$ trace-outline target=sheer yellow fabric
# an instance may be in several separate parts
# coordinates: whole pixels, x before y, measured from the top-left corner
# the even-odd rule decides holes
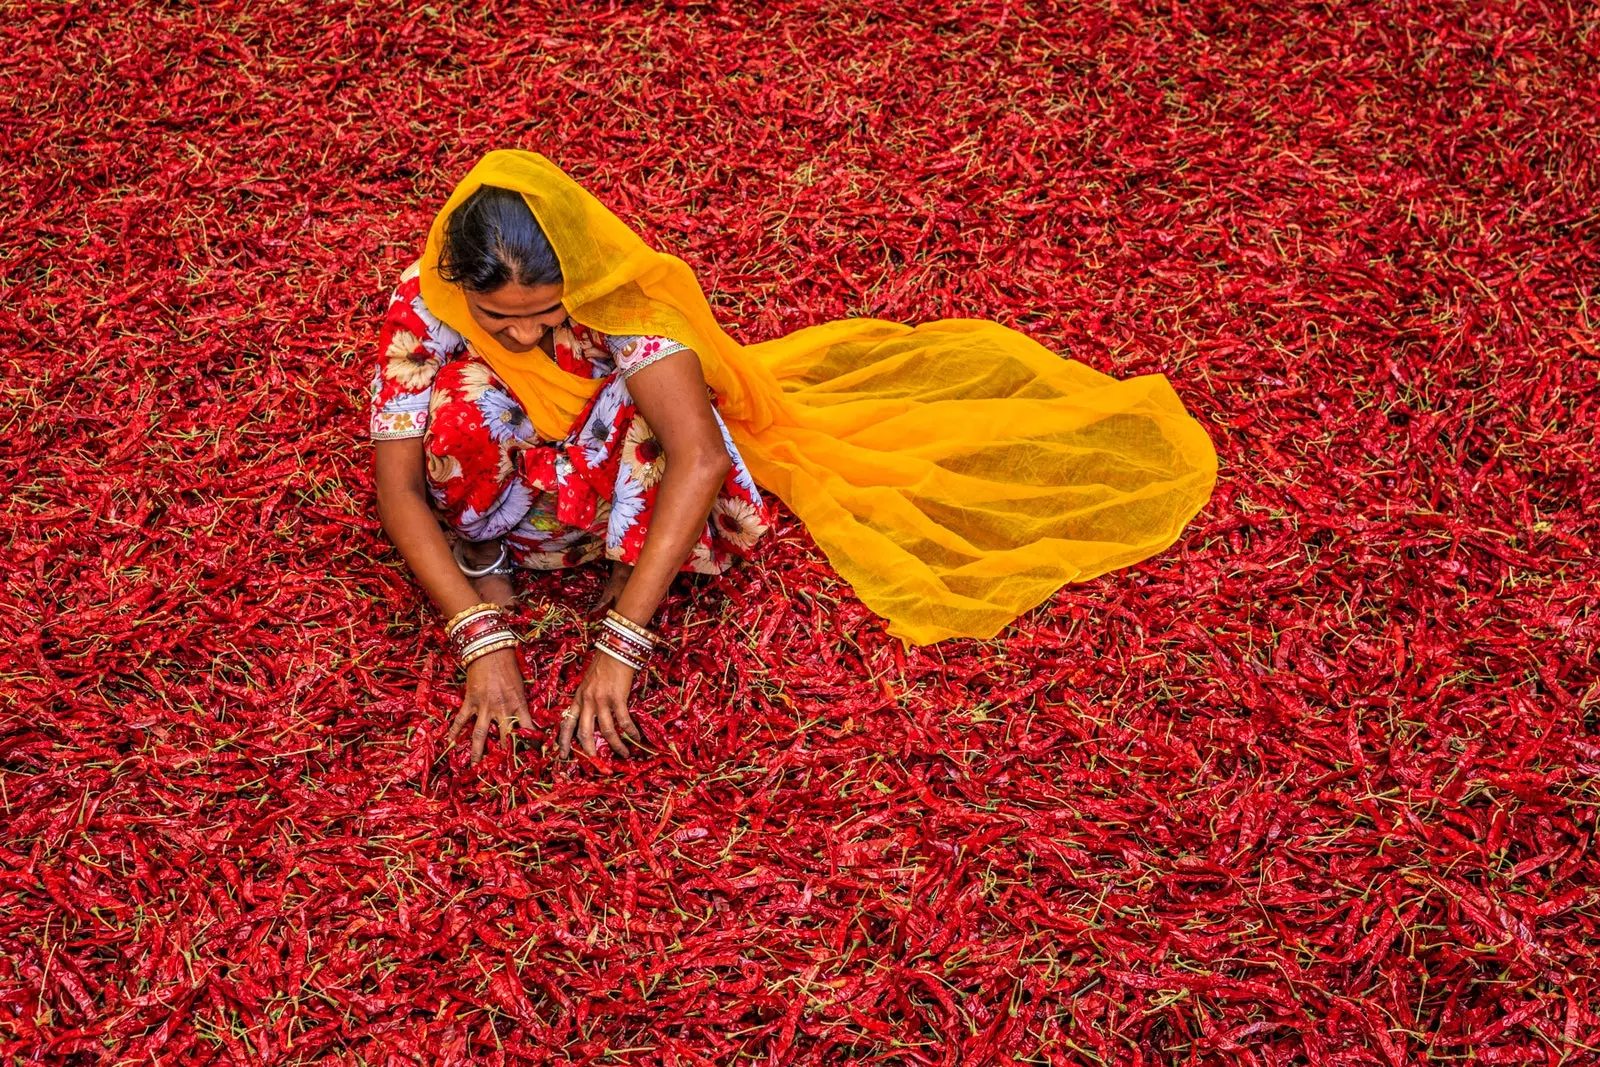
[[[692,271],[680,258],[655,251],[542,154],[497,150],[486,155],[458,185],[432,225],[420,272],[423,298],[505,380],[545,439],[563,439],[598,382],[565,372],[541,352],[510,353],[474,324],[460,289],[439,279],[437,268],[446,217],[481,184],[521,192],[557,253],[564,276],[563,302],[574,320],[605,333],[667,335],[695,350],[734,440],[757,483],[784,501],[866,606],[887,620],[889,632],[920,645],[955,636],[990,637],[1062,586],[1137,562],[1168,547],[1211,495],[1218,464],[1210,440],[1160,374],[1119,381],[1053,353],[1017,331],[987,320],[943,319],[912,326],[869,318],[830,322],[758,344],[740,345],[720,328]]]

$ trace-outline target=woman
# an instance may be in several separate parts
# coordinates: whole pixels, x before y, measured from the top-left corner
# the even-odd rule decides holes
[[[421,296],[419,263],[407,268],[390,300],[378,343],[381,356],[371,382],[370,433],[374,440],[378,509],[385,529],[441,612],[452,618],[479,605],[487,622],[512,601],[511,567],[550,569],[610,559],[612,576],[590,615],[611,611],[622,645],[598,648],[579,685],[560,734],[562,756],[568,755],[574,726],[584,751],[594,756],[596,729],[621,757],[630,754],[623,736],[641,738],[627,710],[627,696],[642,648],[628,645],[627,623],[647,625],[677,570],[716,574],[751,549],[768,527],[769,513],[716,412],[694,352],[667,337],[602,335],[572,321],[561,302],[563,276],[553,251],[520,193],[483,185],[449,217],[437,273],[462,289],[474,323],[512,353],[541,352],[565,370],[604,381],[565,439],[555,444],[537,443],[533,425],[509,389],[458,333],[435,316]],[[531,726],[513,641],[509,637],[466,653],[466,691],[451,737],[475,719],[473,761],[481,760],[491,718],[505,734],[515,723]],[[435,516],[457,537],[452,553]],[[485,636],[507,632],[486,625]]]
[[[913,326],[867,318],[832,322],[745,347],[723,332],[685,262],[651,249],[582,187],[536,152],[488,153],[457,186],[433,222],[422,258],[405,273],[389,307],[372,384],[371,422],[382,524],[444,616],[447,644],[467,667],[466,693],[451,738],[475,718],[473,761],[480,760],[490,724],[531,726],[510,630],[498,610],[511,601],[510,567],[548,568],[609,559],[612,578],[599,599],[594,653],[561,722],[560,754],[568,756],[573,735],[592,757],[596,731],[623,757],[642,737],[626,706],[631,680],[662,644],[648,624],[677,570],[718,573],[757,544],[770,522],[770,505],[756,485],[782,499],[866,606],[885,618],[888,633],[921,645],[954,636],[990,637],[1068,582],[1085,580],[1165,550],[1209,497],[1216,477],[1216,453],[1161,374],[1116,381],[995,322],[949,318]],[[437,524],[452,528],[455,552]]]

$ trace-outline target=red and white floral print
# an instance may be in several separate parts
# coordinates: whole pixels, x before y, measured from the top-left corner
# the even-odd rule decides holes
[[[569,320],[555,331],[555,359],[565,369],[605,380],[561,443],[540,442],[523,408],[490,367],[471,352],[462,337],[431,314],[422,300],[416,266],[407,269],[390,301],[379,339],[379,358],[370,383],[369,434],[375,440],[423,436],[428,489],[436,511],[459,535],[475,541],[505,537],[513,561],[538,570],[577,565],[600,557],[635,563],[646,537],[667,459],[627,391],[628,376],[686,346],[662,337],[604,335]],[[762,498],[714,406],[732,465],[706,526],[682,569],[715,575],[752,549],[772,523],[770,505]]]

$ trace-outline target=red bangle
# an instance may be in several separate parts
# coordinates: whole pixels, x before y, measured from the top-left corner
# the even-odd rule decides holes
[[[628,643],[608,630],[602,629],[596,637],[596,644],[627,656],[631,660],[647,664],[651,658],[650,650]]]
[[[614,644],[597,640],[594,646],[597,653],[616,659],[636,672],[642,672],[647,665],[646,660],[636,654],[617,648]]]

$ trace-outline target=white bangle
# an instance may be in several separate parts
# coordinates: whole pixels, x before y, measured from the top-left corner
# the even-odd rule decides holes
[[[595,643],[595,649],[628,666],[636,672],[642,671],[644,663],[632,660],[603,644]]]
[[[466,667],[476,660],[496,651],[517,647],[518,642],[514,640],[507,640],[497,644],[492,644],[470,654],[463,654],[461,661],[462,666]]]
[[[469,656],[499,642],[503,642],[508,646],[520,643],[515,633],[509,629],[501,629],[489,633],[478,638],[461,650],[457,657],[464,660]]]

